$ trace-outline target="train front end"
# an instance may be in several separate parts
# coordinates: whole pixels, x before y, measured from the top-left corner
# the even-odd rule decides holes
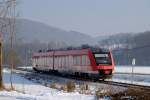
[[[99,77],[111,77],[114,72],[114,66],[115,66],[113,57],[111,51],[110,51],[106,49],[97,49],[99,50],[94,50],[92,51],[93,57],[94,58],[93,61],[93,66],[94,64],[93,68],[96,72],[97,71]]]

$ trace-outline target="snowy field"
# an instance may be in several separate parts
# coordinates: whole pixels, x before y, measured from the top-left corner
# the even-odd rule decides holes
[[[30,81],[22,77],[17,74],[13,74],[13,87],[14,87],[16,91],[9,91],[11,92],[5,91],[0,91],[0,100],[95,100],[95,96],[94,95],[90,95],[80,94],[78,92],[74,92],[68,93],[61,90],[49,88],[44,86],[39,83],[36,83],[32,81]],[[113,81],[128,83],[131,83],[131,74],[128,74],[128,77],[127,74],[123,76],[123,73],[131,73],[132,71],[132,67],[128,66],[118,66],[115,68],[115,72],[118,73],[122,73],[117,75],[119,76],[116,76],[114,75]],[[134,84],[149,85],[150,87],[150,76],[149,78],[150,71],[150,67],[146,67],[142,66],[141,67],[137,66],[139,67],[134,67],[134,73],[145,74],[147,74],[147,76],[145,75],[142,76],[144,78],[139,78],[140,76],[134,76],[134,77],[136,81],[133,81]],[[3,77],[5,85],[6,88],[10,88],[10,73],[8,70],[4,69],[4,75]],[[32,67],[30,66],[26,67],[22,67],[25,69],[32,70]]]
[[[116,66],[115,69],[115,73],[112,79],[113,81],[125,83],[129,83],[133,84],[142,85],[150,86],[150,66],[134,66],[133,71],[133,75],[132,72],[132,66]]]
[[[0,91],[0,100],[93,100],[95,99],[94,95],[86,95],[73,92],[74,93],[65,93],[65,92],[50,88],[43,86],[37,83],[34,83],[26,79],[15,74],[13,76],[13,86],[17,91],[10,91],[12,92],[4,91]],[[4,78],[5,87],[8,88],[10,87],[10,72],[8,70],[4,70],[4,75],[3,80]],[[17,92],[18,90],[20,92]]]
[[[133,73],[140,74],[150,74],[150,66],[134,66],[133,69]],[[116,66],[115,68],[115,72],[118,73],[132,73],[132,66]]]

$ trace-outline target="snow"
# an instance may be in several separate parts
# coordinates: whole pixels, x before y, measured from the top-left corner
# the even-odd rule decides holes
[[[141,82],[128,80],[120,79],[111,79],[116,82],[127,83],[139,85],[150,86],[150,83],[142,81]]]
[[[80,94],[77,92],[67,93],[63,91],[57,89],[53,89],[42,85],[39,83],[35,83],[34,81],[30,81],[22,77],[17,74],[13,74],[13,86],[15,89],[15,91],[0,91],[0,100],[37,100],[94,100],[95,98],[95,96],[94,95],[90,95]],[[118,75],[116,78],[115,74],[112,80],[114,81],[126,83],[131,83],[131,80],[132,66],[117,66],[115,67],[115,71]],[[134,73],[138,74],[142,74],[144,78],[139,78],[142,76],[134,76],[134,80],[133,83],[136,84],[142,85],[146,85],[150,86],[150,77],[149,79],[150,71],[150,67],[140,66],[134,66]],[[3,70],[4,74],[3,79],[4,79],[5,87],[10,88],[10,71],[6,69]],[[32,66],[28,66],[28,67],[25,66],[21,68],[32,70]],[[90,85],[93,86],[94,91],[97,86]],[[123,73],[129,73],[127,74],[126,74],[123,76]],[[127,76],[128,77],[123,77],[125,76]],[[120,74],[117,73],[122,73]],[[143,75],[146,74],[148,75]],[[103,87],[105,86],[100,86]]]
[[[54,94],[46,93],[43,95],[35,95],[25,94],[14,91],[9,92],[5,91],[1,91],[3,92],[0,92],[0,98],[3,97],[10,97],[9,100],[10,100],[11,97],[11,100],[93,100],[93,97],[89,96],[86,96],[73,93],[59,93],[55,94],[57,93]]]
[[[47,87],[41,85],[37,83],[33,83],[33,82],[26,79],[16,74],[13,74],[13,86],[17,91],[9,91],[11,92],[5,91],[0,91],[0,100],[3,99],[3,100],[7,99],[5,100],[11,100],[9,99],[14,100],[92,100],[94,99],[94,95],[86,95],[73,92],[71,93],[65,93],[62,91],[61,91]],[[6,84],[5,87],[8,88],[10,87],[10,73],[9,71],[5,69],[4,72],[4,83]],[[17,92],[18,90],[20,92]]]
[[[139,74],[150,74],[150,66],[133,66],[133,72]],[[115,68],[115,72],[118,73],[132,73],[132,66],[116,66]]]
[[[115,69],[115,73],[112,79],[112,80],[117,82],[128,83],[140,85],[150,86],[150,67],[148,66],[116,66]],[[133,70],[133,75],[132,72],[132,67],[134,67]]]

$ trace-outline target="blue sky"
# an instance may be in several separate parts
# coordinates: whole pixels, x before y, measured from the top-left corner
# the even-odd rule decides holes
[[[106,34],[111,34],[123,32],[140,32],[148,30],[150,30],[150,0],[21,0],[18,7],[19,9],[20,16],[18,17],[39,21],[45,23],[52,26],[67,30],[73,30],[81,32],[94,36]]]

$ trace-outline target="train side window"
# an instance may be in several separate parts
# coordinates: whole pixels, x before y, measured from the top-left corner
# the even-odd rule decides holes
[[[42,67],[44,64],[44,59],[45,58],[41,57],[41,61]]]
[[[65,56],[65,67],[68,66],[68,56]]]
[[[73,65],[71,64],[72,62],[72,58],[69,54],[68,59],[68,66],[69,66]]]
[[[86,65],[91,65],[91,63],[89,57],[87,55],[86,60]]]
[[[81,57],[79,56],[77,56],[77,65],[80,65],[81,59]]]
[[[49,58],[51,59],[50,63],[51,61],[51,66],[53,66],[53,57]]]
[[[48,66],[52,66],[52,57],[48,57],[48,61],[46,62],[48,62]]]
[[[59,56],[59,66],[61,69],[61,56]]]
[[[69,61],[71,67],[73,64],[73,56],[70,56]]]
[[[36,59],[38,58],[33,58],[33,62],[36,63],[37,63]]]
[[[86,65],[86,59],[87,55],[82,55],[82,59],[81,63],[82,65]]]
[[[38,60],[39,64],[40,66],[41,64],[41,58],[40,56]]]
[[[35,62],[36,62],[37,65],[38,63],[38,59],[40,58],[36,58]]]
[[[44,64],[47,68],[47,57],[44,57]]]
[[[55,56],[55,66],[59,67],[58,66],[58,56]]]
[[[41,57],[38,59],[39,64],[40,66],[42,62],[41,61]]]
[[[62,55],[61,60],[61,65],[63,69],[64,64],[64,60]]]
[[[52,59],[51,61],[52,57],[49,57],[49,65],[50,67],[52,63]]]
[[[48,57],[46,57],[46,64],[48,67]]]
[[[61,60],[62,62],[61,63],[62,68],[64,65],[64,59],[62,55]]]
[[[43,59],[43,64],[45,67],[45,57],[41,58]]]
[[[73,56],[73,65],[76,65],[76,56]]]
[[[68,65],[67,56],[65,56],[65,67],[69,66]]]
[[[44,59],[45,58],[41,57],[41,63],[42,67],[44,64]]]
[[[63,60],[64,62],[63,63],[65,64],[63,64],[65,68],[66,64],[66,60],[65,56],[63,56]]]
[[[81,63],[81,56],[74,56],[73,59],[73,64],[76,65],[80,65]]]
[[[61,69],[61,55],[59,58],[59,66]]]
[[[49,57],[47,57],[47,66],[49,66]]]
[[[44,63],[44,67],[46,64],[46,57],[43,57]]]
[[[58,58],[58,67],[60,67],[60,55]]]
[[[65,56],[63,57],[64,61],[64,68],[66,65],[66,57]]]
[[[50,58],[51,62],[51,66],[53,66],[53,57]]]
[[[37,58],[36,61],[37,64],[39,62],[39,58]]]

